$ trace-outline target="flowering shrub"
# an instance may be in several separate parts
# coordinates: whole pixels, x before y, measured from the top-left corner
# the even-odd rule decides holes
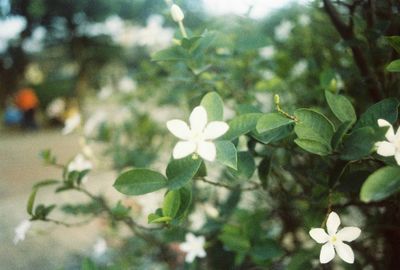
[[[127,257],[138,258],[144,250],[149,260],[171,269],[316,269],[334,259],[336,253],[344,262],[357,265],[355,269],[366,267],[391,269],[395,262],[391,259],[399,249],[397,232],[399,228],[398,193],[400,188],[399,131],[395,133],[393,126],[398,120],[399,102],[392,87],[399,84],[397,73],[388,73],[396,70],[397,60],[388,65],[388,72],[379,71],[377,76],[369,74],[375,69],[358,66],[363,79],[342,78],[347,72],[338,74],[328,61],[321,63],[321,55],[332,61],[350,56],[342,49],[294,57],[288,67],[292,34],[309,31],[314,21],[322,20],[320,13],[300,14],[298,25],[290,21],[280,20],[275,23],[274,40],[267,44],[258,44],[257,32],[250,30],[244,38],[241,33],[208,31],[197,34],[185,28],[186,17],[180,7],[174,4],[170,8],[172,19],[179,28],[174,45],[152,54],[154,68],[163,71],[153,75],[162,81],[152,82],[149,74],[139,74],[144,86],[138,85],[133,97],[140,99],[144,93],[152,95],[150,82],[166,90],[151,98],[158,98],[160,104],[169,103],[183,109],[180,119],[189,119],[189,125],[181,120],[169,118],[158,128],[171,131],[162,135],[163,144],[158,148],[161,166],[154,166],[152,158],[143,166],[127,162],[112,187],[125,196],[115,206],[103,196],[91,193],[82,181],[93,167],[81,154],[68,164],[59,164],[49,150],[42,153],[47,164],[62,167],[61,179],[40,182],[34,186],[27,208],[31,221],[39,220],[74,226],[50,217],[55,205],[36,204],[36,194],[43,186],[54,186],[56,192],[78,191],[89,198],[88,204],[64,207],[65,212],[72,215],[105,216],[111,225],[123,224],[131,230],[135,244],[126,242],[134,251]],[[146,218],[148,225],[140,221],[141,213],[129,205],[129,199],[146,194],[154,194],[147,206],[160,199]],[[137,131],[122,123],[107,130],[120,135],[123,131],[142,140],[155,129],[139,129],[143,123],[137,122]],[[328,15],[344,39],[350,34],[343,35],[337,11],[329,1],[323,1]],[[399,37],[383,39],[386,45],[375,44],[386,55],[391,55],[390,43],[398,51]],[[81,117],[76,115],[67,121],[63,134],[70,133],[82,123]],[[358,44],[345,44],[352,50],[357,66],[361,64]],[[122,148],[129,143],[129,138],[113,141],[111,146]],[[24,239],[25,224],[18,232],[17,241]],[[253,30],[253,22],[244,21],[241,27]],[[390,77],[393,83],[383,89],[382,82]],[[155,141],[150,140],[140,149],[151,148]],[[357,73],[345,63],[341,70]],[[338,215],[342,216],[346,227],[338,231],[341,221]],[[133,258],[130,263],[139,268],[139,261]],[[194,217],[200,210],[203,220],[198,220]],[[312,239],[323,245],[320,252]],[[174,136],[180,139],[173,148]],[[356,83],[365,84],[365,89]],[[104,241],[99,249],[104,250]],[[147,270],[151,262],[146,262]]]

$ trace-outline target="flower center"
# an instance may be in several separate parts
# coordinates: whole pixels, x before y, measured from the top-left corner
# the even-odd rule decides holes
[[[191,140],[196,143],[203,141],[204,141],[204,139],[203,132],[201,131],[195,131],[197,132],[192,132],[191,136]]]
[[[337,240],[337,239],[336,235],[333,235],[330,240],[330,241],[333,245]]]

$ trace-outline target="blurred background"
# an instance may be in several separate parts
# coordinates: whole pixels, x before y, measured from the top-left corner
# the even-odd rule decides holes
[[[195,104],[206,91],[218,91],[226,101],[233,100],[245,105],[230,110],[250,111],[255,107],[264,112],[271,110],[273,93],[279,93],[288,107],[323,104],[323,96],[315,94],[328,87],[344,92],[353,100],[360,96],[359,90],[367,84],[353,60],[349,42],[341,39],[322,7],[322,1],[258,0],[194,0],[176,1],[185,13],[185,24],[191,36],[207,33],[213,36],[212,54],[192,63],[190,71],[178,63],[171,68],[168,64],[151,61],[156,52],[169,47],[180,37],[179,29],[169,14],[170,1],[156,0],[89,0],[85,1],[47,0],[0,0],[0,113],[2,120],[0,127],[0,269],[78,269],[83,257],[95,257],[105,251],[99,236],[106,226],[101,219],[77,228],[67,228],[46,224],[33,228],[25,241],[14,245],[14,231],[20,221],[26,218],[25,205],[32,186],[36,181],[60,176],[58,170],[44,166],[39,157],[40,150],[51,149],[61,163],[66,163],[88,145],[94,154],[95,171],[90,175],[88,186],[116,200],[117,195],[110,189],[117,172],[129,166],[143,167],[167,158],[157,154],[161,148],[173,144],[164,140],[165,120],[185,115],[178,109],[190,107],[182,97],[188,97],[189,104]],[[378,69],[384,66],[389,60],[387,44],[378,39],[384,34],[396,34],[400,20],[392,19],[393,25],[378,24],[362,42],[374,41],[377,46],[368,48],[374,57],[366,59]],[[78,115],[82,117],[80,136],[69,131],[67,121]],[[398,79],[388,82],[386,96],[399,95]],[[362,110],[377,98],[373,94],[365,96],[357,110]],[[82,200],[77,193],[63,195],[65,200]],[[377,9],[387,10],[386,1],[377,1]],[[40,200],[49,201],[55,198],[44,194]],[[118,240],[111,240],[111,245],[119,246]],[[383,11],[378,20],[386,17]]]

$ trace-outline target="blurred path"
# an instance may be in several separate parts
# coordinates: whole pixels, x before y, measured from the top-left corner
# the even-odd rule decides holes
[[[60,179],[61,171],[44,165],[38,155],[41,150],[50,148],[57,157],[59,162],[63,163],[74,157],[79,151],[78,137],[73,135],[69,136],[62,136],[59,131],[42,131],[30,133],[8,132],[1,130],[0,135],[0,270],[33,270],[62,269],[75,253],[90,254],[92,246],[97,236],[98,221],[94,221],[84,227],[68,228],[36,222],[24,241],[14,245],[13,240],[15,226],[28,217],[26,213],[26,202],[33,184],[41,180],[54,178]],[[111,172],[102,172],[89,175],[89,181],[96,181],[95,185],[104,191],[110,187],[109,183],[113,178]],[[44,202],[51,202],[54,198],[50,190],[38,193],[38,200]],[[60,194],[61,199],[79,201],[85,199],[79,194],[73,194],[67,192]],[[71,259],[67,264],[71,266]],[[65,269],[73,269],[73,266]]]

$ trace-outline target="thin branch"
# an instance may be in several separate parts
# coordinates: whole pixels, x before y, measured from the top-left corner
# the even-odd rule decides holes
[[[219,187],[225,188],[230,190],[249,191],[256,190],[262,188],[261,184],[256,183],[252,183],[253,185],[249,187],[242,188],[240,185],[236,185],[234,186],[221,183],[208,180],[204,177],[199,177],[194,180],[199,180],[212,185]]]
[[[57,225],[61,225],[67,227],[77,227],[86,225],[90,223],[93,219],[93,218],[88,219],[80,222],[73,223],[69,223],[62,221],[57,220],[49,218],[46,218],[40,221],[50,222],[53,223]]]

